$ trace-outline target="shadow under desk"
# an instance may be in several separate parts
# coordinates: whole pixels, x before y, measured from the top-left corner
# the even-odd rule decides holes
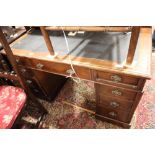
[[[130,127],[130,122],[143,93],[143,88],[146,80],[150,79],[151,47],[151,28],[146,27],[141,29],[137,47],[133,62],[131,66],[124,66],[129,46],[130,33],[113,33],[115,32],[91,33],[77,34],[75,37],[67,36],[70,51],[67,51],[65,40],[61,33],[51,32],[50,36],[56,56],[51,56],[48,51],[42,36],[39,30],[32,31],[11,44],[11,47],[16,57],[18,64],[28,80],[33,77],[39,84],[48,98],[51,91],[58,92],[68,77],[71,73],[73,77],[91,81],[95,83],[96,99],[96,117],[122,126],[126,128]],[[75,71],[75,74],[72,70],[71,63]],[[32,73],[33,75],[28,75]]]

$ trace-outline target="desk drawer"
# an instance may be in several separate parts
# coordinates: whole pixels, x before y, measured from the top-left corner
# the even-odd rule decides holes
[[[135,87],[133,86],[137,86],[140,79],[135,77],[129,76],[122,74],[113,73],[100,71],[93,71],[93,77],[95,81],[99,82],[104,83],[104,80],[106,80],[116,83],[124,84],[129,85]]]
[[[139,93],[141,92],[134,91],[127,89],[114,86],[108,85],[102,84],[104,85],[96,84],[96,86],[97,94],[103,98],[110,97],[123,100],[128,101],[134,101],[138,92]]]
[[[126,122],[128,121],[128,117],[129,113],[128,111],[120,111],[106,108],[100,107],[102,106],[97,106],[96,109],[96,114],[110,118],[121,121]]]
[[[88,80],[91,80],[91,75],[90,70],[84,67],[79,66],[75,66],[73,65],[74,68],[76,73],[77,74],[74,73],[73,72],[70,65],[68,64],[63,63],[59,62],[61,63],[50,61],[46,61],[42,60],[32,59],[20,58],[20,63],[18,64],[22,65],[26,66],[24,67],[35,69],[44,71],[57,74],[63,75],[66,76],[70,76],[68,75],[72,74],[72,76],[76,77],[76,74],[80,78]]]
[[[97,105],[105,108],[110,108],[116,110],[126,110],[124,111],[131,109],[131,108],[133,104],[133,102],[122,100],[115,98],[109,97],[105,97],[101,95],[98,95]]]

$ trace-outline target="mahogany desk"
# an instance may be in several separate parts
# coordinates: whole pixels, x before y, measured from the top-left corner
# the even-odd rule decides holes
[[[110,122],[115,123],[124,127],[129,127],[130,122],[143,93],[143,88],[146,80],[150,78],[151,75],[150,70],[152,46],[151,43],[151,28],[147,27],[143,27],[141,28],[135,55],[132,64],[129,66],[124,65],[128,49],[130,37],[130,33],[125,34],[120,32],[114,33],[108,33],[110,32],[102,33],[99,32],[95,33],[89,33],[81,37],[80,35],[74,38],[68,36],[68,40],[70,47],[70,56],[73,66],[78,77],[84,80],[89,80],[95,83],[96,99],[96,117]],[[58,83],[60,86],[60,81],[64,82],[66,78],[61,77],[63,76],[65,77],[70,74],[71,68],[69,57],[67,52],[66,47],[63,36],[55,36],[55,33],[51,32],[52,34],[53,46],[55,50],[59,52],[58,56],[54,57],[50,55],[46,47],[43,38],[39,31],[33,31],[25,35],[12,44],[11,45],[14,54],[16,55],[18,63],[21,67],[21,69],[30,70],[24,74],[28,75],[29,71],[40,71],[44,72],[48,74],[51,73],[56,76],[54,79],[58,79],[54,86]],[[49,77],[48,85],[52,85],[52,81]],[[72,75],[76,78],[75,74]]]

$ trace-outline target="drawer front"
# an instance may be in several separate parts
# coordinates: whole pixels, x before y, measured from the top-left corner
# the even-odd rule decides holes
[[[27,78],[33,78],[34,74],[31,70],[26,68],[22,66],[23,67],[20,66],[19,68],[23,76]]]
[[[139,81],[139,78],[129,76],[121,74],[107,72],[99,71],[93,71],[93,77],[95,81],[99,82],[104,83],[104,80],[106,80],[116,83],[118,83],[130,85],[137,86]]]
[[[110,108],[116,110],[123,110],[127,111],[125,110],[130,110],[133,104],[133,102],[122,100],[116,98],[108,97],[103,97],[105,96],[98,95],[97,105],[98,105],[104,108]]]
[[[55,62],[49,61],[48,62],[46,61],[34,59],[26,59],[20,58],[20,60],[21,64],[19,65],[25,65],[25,67],[31,68],[39,70],[48,71],[46,72],[54,73],[67,76],[73,75],[71,76],[75,77],[79,76],[77,77],[84,79],[91,80],[91,74],[89,69],[83,67],[77,66],[73,66],[74,69],[76,73],[76,75],[71,68],[71,65],[62,63]]]
[[[121,121],[126,122],[128,122],[128,118],[129,112],[127,111],[120,111],[106,108],[100,107],[102,106],[97,106],[96,109],[96,114],[110,118]]]
[[[134,91],[123,88],[118,87],[109,85],[102,85],[96,84],[97,94],[99,94],[101,98],[111,97],[113,98],[129,101],[134,101],[136,97],[137,93],[140,93],[135,91]]]

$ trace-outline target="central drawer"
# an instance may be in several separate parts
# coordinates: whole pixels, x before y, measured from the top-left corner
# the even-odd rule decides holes
[[[72,65],[74,66],[73,67],[75,71],[75,73],[72,69],[70,64],[63,63],[59,62],[48,61],[33,59],[20,58],[19,64],[22,65],[26,66],[25,67],[34,69],[38,70],[42,70],[48,72],[62,75],[67,76],[73,75],[71,76],[76,77],[77,77],[88,80],[91,80],[91,76],[90,69],[83,67],[75,65],[77,66]]]
[[[123,100],[127,101],[131,101],[131,102],[135,100],[137,93],[142,93],[140,92],[131,90],[123,88],[117,87],[116,86],[101,84],[103,85],[97,84],[96,85],[97,94],[103,98],[110,97]]]

